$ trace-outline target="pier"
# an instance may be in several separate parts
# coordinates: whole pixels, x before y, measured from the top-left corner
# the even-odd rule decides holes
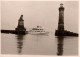
[[[76,33],[65,30],[63,31],[56,30],[55,33],[56,31],[55,35],[58,36],[78,36],[78,34]]]
[[[18,21],[18,25],[16,29],[15,27],[15,30],[6,30],[2,29],[1,32],[1,33],[5,33],[18,34],[27,34],[29,32],[25,30],[27,29],[24,27],[24,24],[23,15],[21,15]]]
[[[55,36],[78,36],[78,33],[71,32],[64,29],[64,8],[62,3],[61,2],[59,9],[59,19],[58,24],[58,28],[59,29],[55,30]]]

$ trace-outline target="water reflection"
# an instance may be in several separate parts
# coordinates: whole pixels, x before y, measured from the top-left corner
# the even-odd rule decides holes
[[[21,54],[23,46],[23,43],[24,35],[17,35],[17,43],[18,53]]]
[[[57,39],[58,44],[57,45],[57,55],[63,55],[63,48],[64,36],[58,36]]]

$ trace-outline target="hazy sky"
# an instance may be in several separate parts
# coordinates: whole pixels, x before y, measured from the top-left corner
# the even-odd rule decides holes
[[[34,27],[37,27],[35,26],[40,25],[47,29],[52,30],[50,31],[55,31],[56,28],[57,30],[57,25],[58,21],[59,13],[58,9],[60,5],[61,1],[2,1],[1,4],[1,19],[2,21],[1,26],[2,24],[1,28],[4,29],[15,29],[17,27],[18,21],[19,18],[21,14],[23,14],[24,24],[27,29]],[[78,30],[78,8],[79,10],[78,5],[78,1],[63,1],[61,2],[65,5],[63,5],[65,9],[64,14],[65,28],[65,29],[75,32],[79,31]]]

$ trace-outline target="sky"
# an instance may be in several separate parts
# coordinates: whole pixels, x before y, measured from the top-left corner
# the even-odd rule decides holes
[[[36,25],[43,26],[46,30],[55,31],[55,29],[57,29],[58,24],[59,12],[58,8],[60,7],[60,3],[61,3],[65,4],[63,5],[65,9],[64,12],[64,21],[65,29],[70,31],[77,32],[78,32],[78,16],[79,18],[78,13],[79,15],[78,11],[79,12],[78,8],[79,10],[78,4],[80,3],[77,1],[2,1],[1,4],[1,29],[14,29],[16,28],[18,23],[18,19],[19,19],[21,14],[23,14],[24,24],[24,25],[27,29],[28,30],[31,28],[38,26]]]

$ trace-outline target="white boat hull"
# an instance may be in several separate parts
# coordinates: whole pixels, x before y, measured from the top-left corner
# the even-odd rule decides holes
[[[41,35],[47,35],[49,32],[42,33],[38,32],[29,32],[29,34]]]
[[[37,26],[37,28],[33,28],[33,29],[29,31],[29,34],[33,34],[42,35],[48,34],[50,32],[44,31],[44,28],[43,30],[41,26]]]

